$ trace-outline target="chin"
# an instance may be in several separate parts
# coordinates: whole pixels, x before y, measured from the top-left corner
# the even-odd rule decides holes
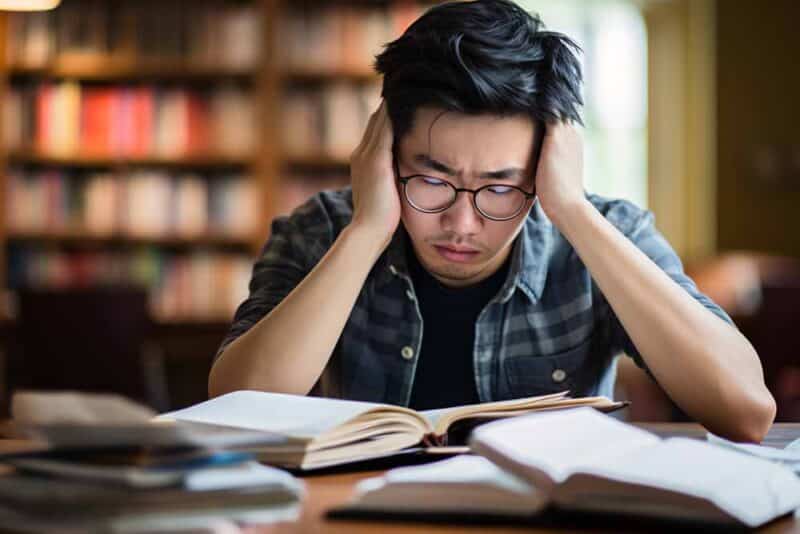
[[[437,264],[429,271],[436,277],[446,279],[458,283],[468,282],[479,276],[486,266],[482,265],[476,265],[468,266],[453,264]]]

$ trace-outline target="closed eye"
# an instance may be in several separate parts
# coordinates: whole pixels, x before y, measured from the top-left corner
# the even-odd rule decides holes
[[[446,184],[448,183],[443,180],[437,178],[426,176],[421,176],[422,180],[427,184],[425,185],[439,186],[443,186],[448,185]]]
[[[487,188],[492,193],[501,195],[510,193],[514,191],[515,189],[509,186],[498,185],[494,185]]]

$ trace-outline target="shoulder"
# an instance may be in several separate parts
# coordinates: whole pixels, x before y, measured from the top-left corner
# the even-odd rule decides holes
[[[352,190],[348,187],[337,190],[327,190],[316,193],[305,202],[294,210],[290,215],[276,218],[276,222],[281,221],[305,233],[317,230],[332,230],[336,233],[349,224],[353,216]]]
[[[349,187],[341,190],[323,191],[315,194],[290,214],[276,217],[272,220],[270,236],[262,253],[263,258],[288,255],[305,257],[313,263],[324,255],[339,235],[343,228],[347,226],[352,218],[352,194]]]
[[[606,197],[591,193],[587,193],[586,198],[606,219],[625,235],[630,235],[652,225],[654,218],[652,212],[638,206],[634,203],[628,200],[617,198]]]
[[[353,213],[352,194],[351,189],[347,187],[339,190],[327,190],[316,193],[287,216],[280,216],[275,218],[272,223],[272,235],[292,235],[297,238],[302,238],[314,240],[335,240],[343,228],[350,223]]]

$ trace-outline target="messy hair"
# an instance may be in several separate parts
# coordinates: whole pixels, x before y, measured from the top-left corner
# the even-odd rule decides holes
[[[440,4],[430,9],[411,25],[397,40],[390,42],[376,58],[375,68],[383,77],[382,95],[385,99],[397,143],[411,128],[415,113],[419,107],[432,107],[469,114],[528,115],[538,124],[570,120],[581,124],[579,108],[583,103],[581,95],[582,72],[577,56],[581,48],[564,34],[544,30],[544,25],[537,15],[530,14],[510,0],[476,0]]]

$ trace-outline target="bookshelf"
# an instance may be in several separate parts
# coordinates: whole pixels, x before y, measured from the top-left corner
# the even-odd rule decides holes
[[[9,294],[22,285],[66,285],[132,281],[150,286],[155,318],[164,324],[229,322],[237,299],[243,298],[252,260],[266,239],[272,217],[289,212],[318,190],[343,186],[349,182],[348,159],[379,99],[380,80],[370,68],[375,53],[419,15],[422,9],[416,0],[191,0],[66,0],[51,13],[0,14],[0,201],[0,281]],[[203,288],[203,280],[211,286],[185,303],[186,287]],[[210,304],[213,299],[226,301],[225,307]],[[102,276],[103,269],[117,274]]]
[[[279,7],[278,0],[178,0],[150,1],[66,0],[52,12],[0,14],[0,105],[1,109],[0,196],[4,214],[0,223],[0,281],[8,294],[23,286],[61,286],[139,283],[150,288],[152,315],[162,323],[228,322],[245,290],[253,257],[263,242],[271,212],[277,166],[270,140],[274,138],[274,98],[277,75],[270,37]]]

